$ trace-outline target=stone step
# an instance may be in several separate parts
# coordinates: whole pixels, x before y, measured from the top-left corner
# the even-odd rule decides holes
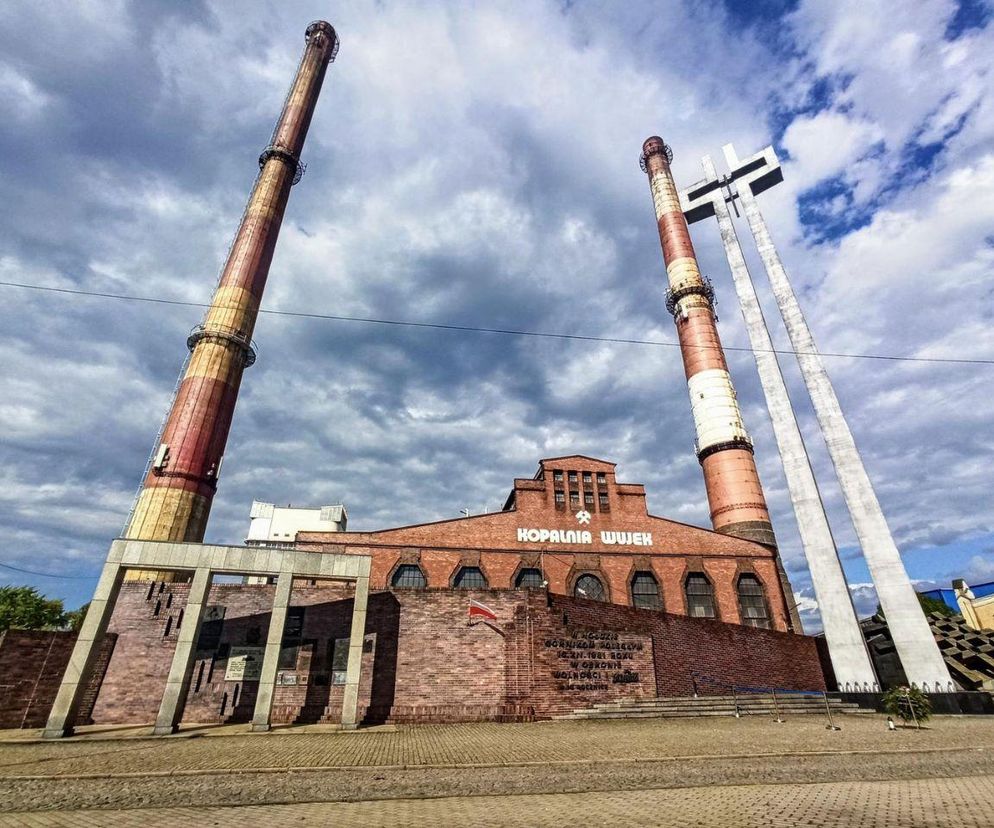
[[[692,704],[677,702],[671,702],[664,699],[643,701],[635,700],[625,702],[594,705],[591,709],[607,711],[637,709],[655,709],[659,708],[674,709],[692,709],[703,706],[717,706],[733,708],[737,706],[741,709],[754,708],[776,708],[785,709],[808,708],[817,708],[824,709],[826,705],[823,700],[811,700],[784,702],[776,702],[761,700],[734,701],[730,700],[703,700]],[[855,708],[859,705],[829,699],[828,706],[833,709]]]
[[[634,718],[721,716],[748,715],[766,715],[774,718],[779,713],[785,715],[825,715],[826,710],[825,697],[814,694],[790,694],[775,699],[771,695],[678,697],[646,698],[631,698],[597,704],[591,707],[578,709],[557,718],[580,720]],[[828,706],[833,714],[847,714],[865,712],[856,704],[829,697]]]
[[[609,712],[595,711],[581,711],[554,717],[558,719],[577,720],[599,720],[641,718],[684,718],[707,717],[728,717],[736,715],[733,709],[677,709],[668,711],[663,710],[645,711],[613,711]],[[774,710],[751,709],[738,711],[740,716],[752,716],[763,715],[772,718],[777,714]],[[824,708],[820,710],[804,710],[780,711],[782,715],[825,715]],[[833,715],[840,714],[848,714],[850,711],[832,710]]]

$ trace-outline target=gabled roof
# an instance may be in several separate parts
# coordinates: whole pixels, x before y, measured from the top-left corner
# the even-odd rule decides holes
[[[569,455],[540,459],[540,464],[548,462],[565,460],[570,459],[582,459],[616,467],[617,464],[606,460],[585,455],[573,454],[574,455]]]

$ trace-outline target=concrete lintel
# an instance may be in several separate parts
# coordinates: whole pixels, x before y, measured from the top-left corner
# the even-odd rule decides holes
[[[112,544],[108,560],[116,560],[128,568],[165,571],[174,570],[193,570],[201,566],[208,566],[214,574],[278,576],[282,572],[289,571],[297,578],[353,580],[369,573],[370,561],[368,556],[258,547],[212,545],[193,543],[123,540],[119,539]]]

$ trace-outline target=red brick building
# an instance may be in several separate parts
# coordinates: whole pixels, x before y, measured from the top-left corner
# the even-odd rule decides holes
[[[763,545],[647,514],[643,486],[616,482],[613,464],[580,455],[543,460],[534,478],[517,480],[502,512],[373,532],[297,533],[299,549],[371,556],[370,591],[364,632],[359,689],[361,723],[526,720],[548,717],[613,699],[728,692],[730,684],[821,690],[824,680],[813,639],[792,633],[775,551]],[[218,583],[210,587],[194,654],[183,719],[190,722],[248,722],[255,703],[259,667],[275,585]],[[354,583],[294,581],[280,652],[272,714],[273,722],[339,721],[341,716],[346,646],[350,637]],[[169,581],[124,583],[108,628],[117,637],[91,716],[96,723],[150,722],[155,718],[184,616],[190,584]],[[494,622],[472,624],[467,616],[470,598],[492,609]]]
[[[373,555],[370,589],[465,588],[513,589],[546,584],[552,593],[695,616],[786,631],[790,629],[790,619],[775,550],[761,544],[647,514],[644,485],[617,482],[614,463],[578,455],[543,459],[534,478],[516,480],[502,512],[373,532],[299,533],[298,548]]]

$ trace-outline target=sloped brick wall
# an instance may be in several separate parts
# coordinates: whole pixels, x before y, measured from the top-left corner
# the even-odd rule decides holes
[[[392,722],[527,720],[619,698],[690,695],[694,690],[693,671],[725,683],[805,689],[825,688],[813,638],[530,591],[448,590],[373,592],[367,615],[359,711],[367,723]],[[186,598],[185,585],[125,584],[110,627],[120,636],[94,715],[98,723],[151,722],[158,708]],[[224,607],[224,618],[218,640],[196,654],[184,721],[204,723],[246,721],[251,717],[257,682],[224,680],[230,647],[261,645],[266,636],[274,587],[221,584],[212,587],[207,605]],[[287,683],[276,686],[273,722],[338,721],[343,688],[330,682],[332,641],[348,637],[352,606],[351,588],[295,586],[290,605],[306,607],[295,666],[280,670]],[[468,622],[468,599],[481,600],[498,615],[494,625]],[[722,687],[698,681],[701,694],[727,692]]]
[[[8,630],[0,633],[0,728],[35,728],[44,726],[77,638],[76,632],[56,631]],[[116,641],[116,635],[108,635],[102,644],[92,678],[81,705],[79,724],[89,723],[94,701]]]

